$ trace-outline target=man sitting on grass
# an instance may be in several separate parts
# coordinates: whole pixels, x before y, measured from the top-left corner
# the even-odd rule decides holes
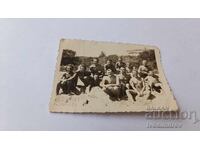
[[[136,100],[136,96],[139,97],[143,96],[144,92],[143,94],[144,90],[144,84],[143,80],[139,75],[138,77],[137,71],[133,70],[131,74],[132,77],[131,78],[129,82],[130,84],[130,89],[127,89],[126,92],[127,95],[129,100],[137,101]]]
[[[58,95],[60,94],[60,90],[62,90],[63,94],[71,94],[69,95],[73,94],[72,95],[74,94],[79,95],[80,93],[76,88],[77,80],[77,76],[73,71],[73,65],[69,64],[68,66],[67,64],[66,71],[62,76],[60,82],[57,84],[56,93]]]
[[[119,92],[120,94],[119,86],[117,84],[116,76],[114,75],[112,70],[110,69],[108,69],[107,72],[107,76],[104,76],[103,79],[101,83],[101,87],[102,87],[104,92],[109,95],[111,100],[115,101],[119,99]]]

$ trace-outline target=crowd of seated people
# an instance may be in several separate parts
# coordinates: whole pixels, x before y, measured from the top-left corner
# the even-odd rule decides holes
[[[74,66],[70,64],[66,65],[65,71],[61,78],[61,79],[57,85],[56,94],[58,95],[62,93],[72,95],[79,95],[83,93],[90,93],[93,88],[97,87],[107,94],[111,100],[116,101],[124,99],[130,99],[136,102],[136,97],[146,97],[148,100],[152,95],[153,91],[160,93],[162,89],[161,87],[162,85],[159,80],[158,77],[154,74],[152,70],[148,69],[146,60],[143,60],[141,64],[138,68],[135,66],[130,67],[129,63],[125,64],[120,56],[118,60],[115,64],[109,59],[104,66],[100,64],[98,58],[94,58],[91,65],[88,68],[86,65],[82,64],[79,65],[77,70],[74,72]]]

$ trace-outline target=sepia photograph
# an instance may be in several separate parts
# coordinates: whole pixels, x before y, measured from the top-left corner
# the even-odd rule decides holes
[[[129,149],[162,150],[178,149],[183,150],[193,147],[198,148],[200,133],[195,131],[200,131],[200,102],[199,97],[200,57],[200,15],[199,2],[185,0],[181,1],[171,0],[165,2],[156,0],[151,1],[121,0],[117,1],[111,0],[101,0],[45,1],[38,0],[30,1],[21,0],[17,1],[11,0],[1,1],[0,18],[0,69],[1,73],[0,92],[0,138],[2,150],[25,149],[35,150],[42,149],[52,150],[66,148],[74,150],[100,150],[104,149],[115,150]]]
[[[156,47],[136,45],[107,43],[72,40],[61,40],[60,51],[60,56],[58,59],[58,64],[56,74],[56,79],[54,85],[53,98],[50,105],[50,111],[54,112],[114,112],[149,111],[161,110],[166,111],[176,111],[177,107],[175,103],[170,104],[171,100],[166,98],[170,96],[171,93],[169,92],[163,79],[162,70],[159,70],[156,55],[158,51]]]
[[[0,130],[63,131],[136,131],[155,131],[162,130],[167,131],[171,130],[175,131],[186,130],[200,130],[200,105],[198,88],[200,89],[199,79],[200,73],[200,68],[198,68],[198,54],[200,47],[198,43],[200,39],[200,19],[194,19],[114,19],[88,19],[0,19],[0,28],[2,40],[0,46],[1,52],[0,59],[1,77],[0,124]]]

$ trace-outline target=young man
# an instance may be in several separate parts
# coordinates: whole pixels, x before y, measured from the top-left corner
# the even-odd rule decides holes
[[[89,92],[95,87],[100,87],[98,88],[102,87],[100,85],[101,81],[97,75],[94,75],[93,79],[92,77],[90,83],[89,87],[88,91],[89,89],[88,93]]]
[[[120,70],[120,72],[117,76],[117,82],[120,86],[120,98],[124,98],[122,97],[126,96],[126,89],[130,88],[129,87],[129,82],[130,78],[131,78],[129,74],[126,73],[126,69],[123,67],[121,67]]]
[[[101,87],[102,87],[104,92],[109,95],[111,100],[116,101],[114,100],[118,100],[119,96],[119,87],[117,83],[116,76],[114,75],[112,70],[110,69],[108,69],[107,72],[107,76],[104,76],[103,79],[101,83]]]
[[[153,71],[149,71],[148,74],[148,76],[144,79],[145,83],[146,86],[148,91],[147,92],[148,95],[150,96],[151,95],[153,91],[155,91],[159,93],[160,93],[162,89],[161,85],[162,86],[158,79],[159,78],[155,78],[154,75]]]
[[[133,71],[137,71],[137,67],[136,66],[132,66],[132,69],[131,71],[135,70]]]
[[[136,101],[136,96],[143,96],[144,87],[144,83],[142,78],[139,76],[138,77],[137,71],[133,70],[132,72],[132,76],[129,82],[130,83],[130,87],[132,88],[126,90],[126,93],[128,97],[128,99],[135,101]]]
[[[91,75],[93,78],[95,74],[96,75],[100,78],[102,78],[104,74],[104,69],[99,63],[99,62],[98,58],[94,58],[92,62],[92,63],[89,68],[91,73]]]
[[[122,57],[119,57],[117,63],[116,61],[115,67],[118,72],[120,72],[120,69],[121,67],[126,68],[126,64],[123,62]]]
[[[78,77],[77,87],[78,87],[80,88],[80,92],[83,93],[87,92],[86,91],[86,88],[90,85],[91,81],[91,79],[92,79],[90,75],[92,74],[90,72],[86,70],[86,66],[84,64],[80,64],[77,71],[76,72],[76,73]]]
[[[104,66],[104,70],[106,73],[108,69],[111,69],[115,74],[116,71],[115,66],[113,64],[111,59],[108,59],[105,65]]]
[[[129,62],[127,62],[126,65],[126,71],[128,74],[131,73],[131,66]]]
[[[139,76],[143,78],[144,79],[148,74],[147,61],[148,60],[143,60],[141,65],[139,66],[138,71]]]
[[[57,85],[56,92],[57,95],[60,94],[60,89],[62,90],[64,94],[75,94],[77,95],[81,93],[76,89],[77,79],[77,77],[75,73],[73,71],[73,66],[70,64],[66,66],[66,71],[62,76],[60,81]]]

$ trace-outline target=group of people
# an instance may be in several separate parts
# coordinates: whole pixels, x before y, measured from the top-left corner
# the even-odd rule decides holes
[[[56,91],[57,95],[62,93],[65,94],[74,94],[78,95],[82,93],[87,93],[91,92],[94,88],[98,88],[108,94],[111,100],[115,101],[125,99],[127,98],[136,101],[136,97],[145,97],[149,100],[153,92],[157,92],[160,93],[162,89],[162,85],[159,80],[152,70],[147,67],[147,60],[143,60],[139,67],[134,66],[130,67],[130,65],[123,62],[122,58],[120,56],[118,60],[115,64],[109,58],[104,66],[100,65],[98,58],[94,58],[91,65],[87,69],[86,65],[82,64],[79,65],[77,70],[75,72],[73,64],[68,64],[65,69],[65,71],[61,78],[61,79],[57,85]]]

